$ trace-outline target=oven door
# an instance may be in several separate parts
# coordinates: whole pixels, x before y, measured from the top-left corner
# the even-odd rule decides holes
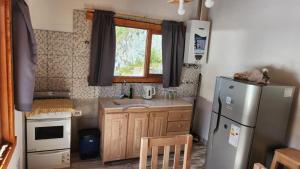
[[[45,119],[31,120],[27,120],[27,152],[32,152],[49,150],[64,149],[70,148],[71,125],[71,118],[65,118],[63,119]]]

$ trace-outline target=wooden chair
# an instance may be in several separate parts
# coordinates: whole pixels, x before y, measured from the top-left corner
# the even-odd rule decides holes
[[[171,146],[175,146],[173,169],[178,169],[179,167],[179,163],[181,148],[182,145],[184,145],[184,154],[183,169],[190,169],[191,156],[192,152],[192,141],[193,139],[191,135],[178,135],[180,136],[166,137],[143,137],[141,141],[140,161],[139,165],[139,169],[146,169],[147,163],[148,149],[152,149],[151,168],[152,169],[157,169],[158,163],[158,153],[159,147],[164,147],[163,165],[162,166],[163,169],[168,169],[169,165],[169,158]]]
[[[267,169],[267,168],[263,166],[263,165],[259,163],[255,163],[253,169]]]

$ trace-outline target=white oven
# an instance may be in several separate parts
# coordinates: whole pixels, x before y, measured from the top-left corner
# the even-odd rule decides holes
[[[45,169],[66,168],[70,166],[70,153],[71,131],[71,113],[67,112],[57,112],[59,113],[54,113],[40,114],[26,118],[27,144],[27,163],[28,169]]]
[[[53,150],[70,149],[71,131],[71,117],[66,117],[62,118],[54,118],[28,119],[26,120],[27,124],[27,153],[34,152]]]

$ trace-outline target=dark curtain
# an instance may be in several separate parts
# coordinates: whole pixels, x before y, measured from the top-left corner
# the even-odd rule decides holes
[[[15,108],[20,111],[26,112],[32,110],[32,105],[34,88],[35,80],[35,68],[37,60],[36,49],[36,42],[34,37],[34,33],[32,28],[28,6],[24,0],[13,0],[13,54],[14,88],[14,92]]]
[[[184,53],[185,43],[185,27],[183,23],[182,22],[168,21],[163,21],[162,26],[162,50],[163,60],[162,58],[163,66],[163,86],[164,88],[171,87],[177,87],[180,85],[182,68],[183,64]]]
[[[111,86],[114,73],[115,53],[116,43],[116,39],[114,19],[114,12],[108,11],[102,11],[96,10],[94,13],[92,30],[91,49],[90,69],[89,80],[89,86]]]

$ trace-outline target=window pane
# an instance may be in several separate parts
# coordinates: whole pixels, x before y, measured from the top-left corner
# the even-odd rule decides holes
[[[151,55],[150,62],[150,68],[149,73],[152,74],[162,74],[162,37],[161,35],[157,35],[153,34],[152,37]]]
[[[145,30],[132,28],[122,27],[117,26],[116,29],[116,55],[115,68],[114,75],[117,76],[144,76],[145,53],[146,39],[147,35],[147,31]]]

